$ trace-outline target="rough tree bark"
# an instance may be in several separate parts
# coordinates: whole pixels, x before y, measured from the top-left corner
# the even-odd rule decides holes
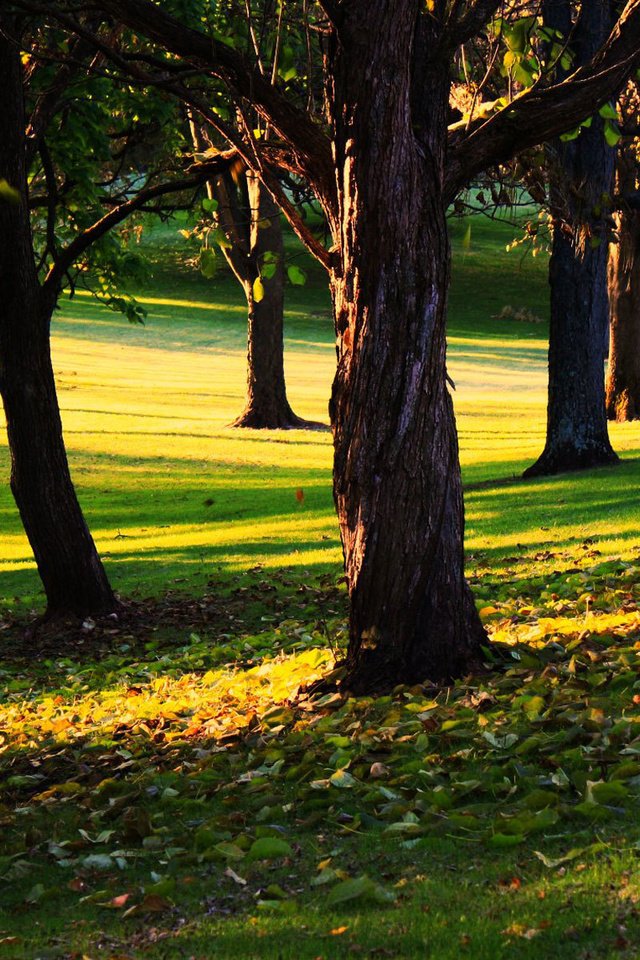
[[[11,488],[31,545],[47,597],[47,615],[105,613],[118,607],[79,505],[70,475],[64,444],[49,345],[49,328],[54,301],[43,293],[37,278],[30,228],[25,163],[25,126],[19,46],[11,39],[16,25],[12,16],[0,13],[0,87],[3,91],[3,105],[0,114],[0,181],[5,180],[18,194],[12,199],[0,196],[0,389],[5,411],[11,461]]]
[[[609,360],[606,383],[606,411],[609,419],[621,422],[640,419],[640,208],[625,205],[624,197],[635,194],[640,186],[639,165],[639,140],[619,144],[616,174],[616,195],[622,199],[622,207],[615,216],[616,226],[616,242],[611,244],[609,254],[610,337]],[[635,126],[640,118],[640,96],[636,83],[630,84],[621,100],[624,120]]]
[[[604,356],[609,315],[607,288],[608,213],[604,197],[612,193],[615,152],[605,141],[602,121],[596,116],[588,129],[583,129],[578,138],[568,142],[556,141],[549,149],[553,235],[549,276],[550,288],[549,382],[546,445],[539,459],[524,472],[525,478],[615,463],[618,459],[609,442],[604,400]],[[545,6],[546,23],[570,39],[579,66],[588,62],[609,34],[613,20],[609,0],[585,0],[577,23],[572,32],[571,15],[572,4],[568,1],[548,0]]]
[[[331,92],[341,237],[340,262],[331,277],[338,346],[338,367],[331,398],[335,448],[334,493],[340,525],[351,605],[347,685],[357,692],[425,678],[440,680],[458,676],[479,661],[483,632],[463,571],[463,509],[457,441],[452,402],[446,386],[445,325],[449,269],[449,254],[443,189],[449,82],[442,65],[428,59],[435,46],[427,18],[417,19],[414,3],[386,4],[355,0],[345,9],[339,36],[330,51]],[[431,99],[411,102],[412,64],[406,52],[420,44],[413,59],[431,74]]]

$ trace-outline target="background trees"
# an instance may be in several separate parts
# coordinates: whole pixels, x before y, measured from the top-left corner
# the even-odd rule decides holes
[[[611,324],[609,358],[606,383],[606,409],[609,420],[628,421],[640,418],[640,205],[637,200],[640,186],[640,161],[638,131],[640,119],[640,100],[637,83],[630,82],[620,99],[623,138],[618,145],[616,171],[616,201],[619,207],[615,215],[615,242],[611,244],[609,260],[609,291]]]
[[[617,458],[609,442],[604,402],[604,373],[603,360],[606,348],[609,313],[606,275],[615,150],[605,137],[604,120],[597,115],[589,119],[589,126],[554,142],[547,150],[550,185],[550,206],[553,228],[550,274],[551,310],[549,352],[549,391],[546,445],[539,459],[524,473],[527,477],[617,462]],[[546,27],[556,32],[572,52],[577,66],[587,63],[605,40],[613,24],[611,4],[598,0],[585,0],[577,14],[571,1],[550,0],[544,6]]]

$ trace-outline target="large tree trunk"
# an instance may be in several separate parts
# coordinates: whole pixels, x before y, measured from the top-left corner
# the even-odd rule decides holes
[[[11,487],[45,587],[48,614],[97,614],[113,610],[117,604],[79,506],[69,472],[50,357],[49,326],[53,304],[44,300],[37,278],[30,230],[25,165],[24,115],[19,47],[11,41],[13,17],[0,14],[0,86],[4,96],[0,119],[0,180],[5,180],[20,196],[13,199],[0,198],[0,389],[5,410],[11,461]]]
[[[248,200],[251,213],[248,243],[248,255],[245,262],[242,283],[248,306],[247,368],[247,397],[245,409],[231,426],[259,429],[298,428],[317,426],[296,416],[290,406],[287,398],[284,368],[284,340],[283,319],[284,311],[285,257],[280,212],[266,189],[254,175],[247,173]],[[264,267],[266,254],[272,255],[269,263],[262,281],[262,298],[256,299],[254,284]]]
[[[410,102],[411,69],[406,51],[412,48],[418,23],[428,27],[428,17],[418,18],[415,2],[390,4],[355,0],[345,9],[338,39],[330,53],[334,104],[349,105],[333,114],[341,225],[341,261],[331,278],[338,343],[338,367],[331,399],[335,449],[334,494],[339,518],[351,605],[347,685],[355,691],[390,688],[396,683],[451,679],[478,663],[484,634],[463,571],[463,507],[455,420],[446,381],[445,321],[449,268],[449,250],[442,189],[448,94],[448,78],[434,71],[432,100],[415,105]],[[422,53],[426,62],[430,47],[426,41]]]
[[[609,316],[607,289],[608,224],[603,197],[611,194],[613,185],[614,150],[606,144],[601,120],[597,115],[588,129],[583,129],[576,141],[555,143],[548,153],[551,165],[551,202],[553,222],[553,237],[549,279],[551,289],[549,357],[549,385],[546,444],[540,459],[523,473],[525,477],[544,475],[614,463],[618,460],[609,442],[604,400],[604,357]],[[546,22],[570,38],[579,65],[588,61],[609,33],[612,21],[610,4],[601,0],[585,0],[577,27],[571,35],[570,3],[548,0]]]
[[[616,215],[616,242],[610,245],[609,260],[610,336],[609,360],[606,384],[606,409],[609,420],[626,421],[640,419],[640,210],[623,207]],[[638,145],[638,141],[623,146],[619,144],[616,177],[616,194],[623,197],[634,194],[639,187]],[[630,125],[636,125],[640,119],[640,95],[636,84],[630,84],[622,100],[623,115]]]

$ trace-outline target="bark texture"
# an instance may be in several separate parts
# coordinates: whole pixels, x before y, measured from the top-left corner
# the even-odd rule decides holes
[[[340,525],[351,608],[347,685],[355,691],[390,688],[395,684],[458,677],[479,661],[483,632],[463,571],[463,510],[456,430],[452,402],[446,386],[445,325],[449,264],[443,181],[449,83],[441,66],[428,63],[432,42],[429,19],[418,17],[415,2],[383,3],[354,0],[346,10],[330,52],[331,93],[340,217],[340,263],[331,280],[336,322],[338,363],[331,404],[335,447],[334,494]],[[422,74],[412,73],[411,49]],[[421,97],[423,87],[431,91],[430,98]],[[418,90],[412,102],[412,82]]]
[[[616,215],[616,242],[611,244],[609,255],[610,338],[609,359],[606,383],[606,408],[608,419],[621,422],[640,419],[640,209],[624,205],[624,197],[635,195],[640,186],[639,167],[639,139],[618,147],[616,178],[616,194],[622,198],[622,208]],[[625,125],[637,126],[640,116],[640,94],[635,83],[629,85],[621,102]]]
[[[0,198],[0,389],[5,411],[11,461],[11,488],[32,548],[47,597],[47,614],[100,614],[116,609],[116,602],[78,502],[68,468],[49,346],[49,324],[55,301],[43,294],[36,273],[29,221],[25,164],[25,127],[19,47],[11,39],[15,25],[13,16],[0,12],[0,87],[4,94],[0,120],[0,180],[6,180],[18,194],[14,199]]]
[[[549,384],[546,445],[538,461],[524,472],[526,477],[550,474],[615,463],[618,459],[609,442],[604,400],[604,361],[609,314],[607,287],[608,224],[604,196],[612,194],[615,151],[606,144],[601,118],[595,116],[589,129],[583,129],[577,139],[567,142],[556,141],[549,150],[553,236],[549,276],[550,294]],[[570,37],[578,64],[586,63],[608,35],[613,20],[609,1],[585,0],[577,24],[571,32],[571,3],[548,0],[546,7],[546,23]]]

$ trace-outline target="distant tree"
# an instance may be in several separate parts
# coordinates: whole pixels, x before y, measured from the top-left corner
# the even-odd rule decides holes
[[[609,442],[604,399],[604,356],[609,316],[607,289],[607,255],[610,227],[615,149],[605,136],[611,121],[595,113],[587,126],[553,142],[547,152],[553,237],[549,279],[550,289],[549,384],[546,443],[542,455],[523,475],[529,477],[614,463],[618,460]],[[605,41],[615,21],[610,0],[583,0],[578,12],[573,0],[546,0],[543,4],[545,26],[559,36],[574,54],[574,65],[561,71],[564,76],[588,63]]]
[[[616,177],[615,241],[610,245],[609,262],[609,292],[611,321],[609,359],[606,383],[606,409],[609,420],[626,421],[640,419],[640,205],[639,201],[640,181],[640,93],[636,82],[630,82],[620,100],[623,138],[618,146]]]
[[[256,429],[301,429],[320,426],[296,416],[290,405],[287,396],[284,367],[285,251],[280,211],[269,192],[255,173],[241,164],[217,174],[207,185],[208,196],[205,215],[197,230],[205,242],[201,255],[201,268],[207,277],[217,273],[216,252],[217,246],[243,289],[248,305],[247,336],[247,395],[245,408],[231,425]],[[198,151],[215,153],[214,147],[206,142],[199,123],[191,120],[194,142]]]

